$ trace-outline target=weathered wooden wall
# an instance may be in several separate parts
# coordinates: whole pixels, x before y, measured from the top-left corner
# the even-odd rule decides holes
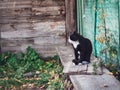
[[[65,0],[0,0],[0,21],[1,39],[1,50],[4,51],[24,51],[27,46],[30,46],[34,48],[37,52],[41,53],[41,55],[46,56],[54,55],[56,53],[55,48],[58,44],[59,45],[65,44]]]
[[[68,37],[70,33],[76,30],[76,19],[75,21],[76,17],[75,12],[76,14],[75,9],[76,9],[75,6],[75,0],[65,0],[66,14],[66,33]]]

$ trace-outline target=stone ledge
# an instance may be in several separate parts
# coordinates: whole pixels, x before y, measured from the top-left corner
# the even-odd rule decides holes
[[[91,63],[87,65],[76,66],[72,64],[72,60],[74,59],[74,55],[72,47],[68,45],[69,46],[60,46],[56,48],[57,51],[60,58],[61,62],[63,66],[63,73],[67,74],[69,77],[71,81],[72,82],[75,89],[76,90],[120,90],[120,82],[112,75],[110,75],[110,72],[105,68],[100,66],[100,63],[98,59],[94,57],[91,57]],[[97,67],[93,65],[96,64],[97,66]]]

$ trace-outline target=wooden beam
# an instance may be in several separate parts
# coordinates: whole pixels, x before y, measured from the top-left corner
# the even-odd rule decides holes
[[[67,43],[67,38],[69,35],[69,33],[74,31],[75,29],[75,0],[65,0],[66,16],[66,41]]]

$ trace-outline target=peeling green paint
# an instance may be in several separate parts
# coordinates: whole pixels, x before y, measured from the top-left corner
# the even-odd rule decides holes
[[[77,22],[78,32],[85,37],[90,39],[92,41],[93,49],[93,55],[94,55],[101,58],[106,62],[112,58],[115,62],[119,62],[120,64],[120,0],[81,0],[77,0]],[[83,1],[84,1],[84,8],[82,6]],[[104,52],[105,50],[105,53],[101,55],[101,52]],[[83,11],[84,10],[84,13],[82,13]],[[113,57],[114,55],[114,59]]]

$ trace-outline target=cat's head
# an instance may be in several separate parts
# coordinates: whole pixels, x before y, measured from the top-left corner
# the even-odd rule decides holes
[[[79,35],[75,30],[74,32],[70,34],[68,42],[69,41],[70,43],[70,41],[74,41],[74,42],[79,40]]]

